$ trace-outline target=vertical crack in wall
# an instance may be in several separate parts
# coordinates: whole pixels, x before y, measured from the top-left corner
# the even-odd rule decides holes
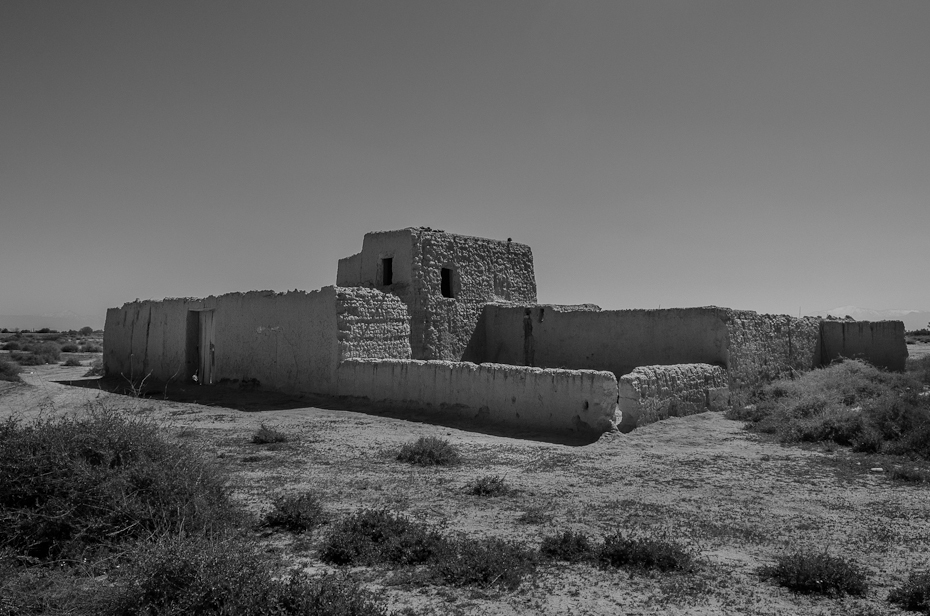
[[[532,313],[532,309],[526,307],[523,321],[524,337],[524,366],[535,366],[535,346],[533,336]]]

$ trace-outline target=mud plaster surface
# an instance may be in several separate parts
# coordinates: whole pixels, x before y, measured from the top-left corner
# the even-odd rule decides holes
[[[661,530],[694,546],[704,565],[692,575],[648,575],[561,564],[547,565],[515,591],[487,591],[405,583],[403,574],[361,567],[350,572],[386,597],[393,608],[413,607],[428,614],[900,614],[885,601],[888,591],[917,566],[926,566],[930,539],[930,489],[901,485],[865,468],[839,472],[836,464],[847,454],[789,448],[759,439],[717,413],[665,420],[625,435],[614,433],[586,446],[571,446],[503,437],[352,412],[303,407],[249,412],[185,402],[134,399],[53,381],[78,378],[87,368],[39,367],[24,375],[28,385],[0,384],[0,419],[11,414],[26,418],[78,410],[86,403],[105,404],[154,418],[173,437],[187,442],[230,471],[235,498],[257,514],[267,510],[274,496],[308,488],[317,491],[329,510],[337,515],[365,507],[387,507],[470,536],[499,536],[537,547],[542,536],[570,528],[598,537],[614,528]],[[759,579],[754,570],[788,548],[804,546],[847,556],[867,568],[873,585],[865,599],[821,599],[798,596]],[[463,453],[465,464],[452,469],[423,469],[396,462],[391,454],[402,444],[425,434],[449,438]],[[313,572],[328,570],[316,557],[320,534],[307,541],[280,534],[266,538],[272,548]],[[465,495],[462,487],[482,475],[503,475],[516,492],[505,497],[483,498]],[[250,438],[261,423],[288,434],[293,440],[279,450],[250,444]],[[540,525],[522,524],[516,518],[536,506],[552,519]]]

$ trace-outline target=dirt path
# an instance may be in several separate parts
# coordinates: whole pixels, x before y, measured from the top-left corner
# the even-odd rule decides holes
[[[739,424],[712,413],[668,420],[625,434],[613,433],[590,445],[574,446],[503,437],[355,412],[307,407],[252,412],[185,402],[132,399],[96,390],[54,383],[78,377],[86,368],[41,367],[24,376],[29,385],[0,385],[0,417],[14,414],[24,418],[71,411],[86,403],[111,405],[161,421],[168,433],[193,445],[231,471],[235,497],[257,514],[267,510],[274,496],[312,488],[335,514],[365,507],[387,507],[471,536],[498,536],[537,546],[542,536],[568,529],[587,532],[595,538],[617,528],[665,532],[690,544],[699,552],[703,566],[691,575],[647,575],[603,570],[584,565],[549,564],[514,592],[411,586],[399,575],[383,570],[356,569],[353,573],[384,593],[394,608],[412,607],[437,614],[897,614],[884,597],[914,569],[927,566],[930,535],[930,489],[893,483],[884,473],[871,472],[846,454],[782,447],[745,432]],[[824,550],[853,559],[870,571],[872,587],[866,598],[820,599],[795,595],[760,579],[755,569],[792,547]],[[427,434],[450,439],[463,453],[465,463],[452,469],[422,469],[397,462],[392,455],[402,443]],[[271,545],[310,570],[326,570],[316,557],[317,540],[299,541],[282,534],[270,538]],[[482,475],[501,475],[516,490],[508,496],[484,498],[464,494],[464,485]],[[251,445],[250,438],[262,423],[287,434],[292,440],[282,447]],[[541,524],[520,523],[520,515],[534,508],[549,519]]]

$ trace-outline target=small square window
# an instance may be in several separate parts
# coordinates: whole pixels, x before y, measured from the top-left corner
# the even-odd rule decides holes
[[[393,258],[382,258],[382,286],[387,286],[393,284]]]
[[[443,297],[450,298],[454,298],[453,285],[453,270],[450,268],[441,268],[441,293]]]

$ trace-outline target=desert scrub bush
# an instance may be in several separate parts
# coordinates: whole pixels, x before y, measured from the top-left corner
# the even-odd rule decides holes
[[[16,351],[21,350],[21,346],[18,342],[10,341],[11,342],[4,343],[0,349],[6,351]]]
[[[459,454],[455,447],[447,440],[436,437],[420,437],[414,442],[404,444],[397,455],[397,460],[424,466],[446,466],[458,464],[460,460]]]
[[[534,506],[526,509],[517,519],[517,521],[524,524],[535,525],[544,524],[552,520],[553,517],[545,507]]]
[[[853,562],[824,553],[795,552],[780,556],[774,565],[763,567],[758,571],[762,577],[771,579],[782,586],[799,593],[813,593],[829,595],[849,594],[854,595],[864,595],[868,588],[866,574]]]
[[[431,560],[443,544],[443,539],[439,533],[426,525],[417,523],[383,509],[371,510],[366,508],[344,519],[335,526],[325,540],[320,552],[321,558],[324,562],[336,565],[372,565],[379,564],[412,565],[422,564]]]
[[[603,544],[599,547],[597,557],[600,564],[605,567],[626,567],[647,570],[656,570],[664,572],[675,571],[692,572],[697,564],[691,550],[679,543],[660,536],[639,536],[621,531],[616,531],[605,536]]]
[[[263,422],[257,432],[251,436],[251,442],[254,444],[264,444],[283,443],[288,441],[288,437],[283,433],[272,428],[267,427]]]
[[[318,497],[309,491],[296,495],[281,497],[275,500],[273,504],[273,510],[266,514],[264,521],[265,525],[274,528],[280,528],[296,534],[311,532],[317,527],[326,522],[327,516]]]
[[[750,429],[758,432],[774,434],[781,442],[831,442],[851,447],[856,451],[899,455],[911,453],[930,458],[930,396],[924,395],[923,385],[918,377],[922,372],[914,370],[905,374],[884,372],[856,359],[798,375],[795,379],[775,381],[752,394],[753,404],[728,412],[728,418],[747,421]]]
[[[238,515],[227,496],[225,478],[186,447],[166,441],[152,424],[138,418],[128,418],[109,408],[89,407],[84,415],[44,419],[28,425],[11,418],[0,424],[0,542],[0,547],[37,561],[76,560],[116,550],[121,542],[168,533],[199,534],[223,529],[238,521]]]
[[[102,360],[98,358],[91,363],[89,370],[82,376],[86,377],[99,376],[104,376],[105,372],[104,364]]]
[[[906,483],[930,483],[930,471],[918,468],[900,467],[902,468],[892,468],[888,474],[889,478],[895,481]]]
[[[91,344],[87,344],[80,347],[80,351],[86,353],[100,353],[103,349],[99,345]]]
[[[542,555],[550,559],[571,562],[584,562],[592,559],[595,554],[595,547],[584,533],[565,530],[560,534],[544,536],[539,550]]]
[[[4,381],[17,382],[21,380],[19,376],[22,370],[19,365],[4,358],[0,358],[0,380]]]
[[[204,614],[236,616],[279,616],[311,614],[315,616],[386,616],[387,612],[383,604],[356,584],[336,576],[312,578],[296,572],[278,577],[281,564],[260,551],[257,544],[233,537],[205,538],[190,538],[173,536],[143,547],[127,568],[115,577],[116,585],[105,600],[107,613],[124,616],[139,614]]]
[[[930,571],[912,573],[905,583],[893,589],[888,596],[888,601],[905,610],[930,614]]]
[[[538,564],[534,553],[516,543],[494,538],[488,539],[473,539],[462,536],[445,540],[430,566],[431,573],[441,582],[455,586],[474,586],[483,587],[500,586],[512,589],[516,588],[525,576],[533,572]]]
[[[486,475],[477,478],[472,482],[467,485],[465,490],[467,494],[484,497],[499,496],[508,494],[512,489],[508,486],[503,476],[493,475]]]
[[[68,343],[61,346],[60,351],[66,353],[75,353],[79,351],[79,347],[75,344],[71,343]]]
[[[64,366],[69,367],[78,367],[82,365],[80,361],[75,358],[69,358],[61,364]]]

